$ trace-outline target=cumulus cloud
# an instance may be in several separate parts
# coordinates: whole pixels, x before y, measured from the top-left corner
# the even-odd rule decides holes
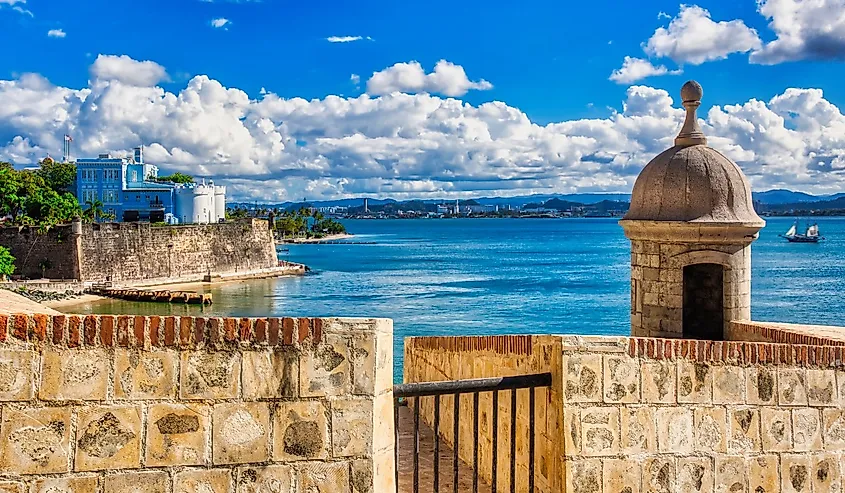
[[[709,61],[723,59],[733,53],[744,53],[761,48],[761,42],[756,31],[748,26],[741,20],[722,21],[716,22],[712,20],[709,11],[695,5],[682,5],[679,14],[670,21],[668,28],[658,28],[644,46],[645,52],[652,56],[669,58],[680,64],[687,63],[696,65]],[[784,0],[791,3],[795,0]]]
[[[164,67],[152,61],[137,61],[126,55],[117,56],[100,54],[91,67],[90,72],[93,79],[99,81],[106,81],[113,80],[122,82],[129,85],[148,87],[169,79]]]
[[[212,27],[217,28],[223,28],[231,24],[231,21],[225,18],[220,17],[222,18],[216,18],[211,21],[211,23]]]
[[[470,90],[488,90],[493,88],[492,84],[485,80],[471,81],[467,76],[463,67],[441,59],[435,66],[434,71],[427,74],[419,62],[396,63],[392,66],[381,71],[375,72],[367,82],[367,93],[373,95],[382,95],[395,92],[416,93],[435,93],[453,97],[463,96]]]
[[[327,41],[331,43],[348,43],[358,41],[365,39],[361,36],[331,36],[326,38]]]
[[[50,37],[58,38],[62,38],[66,37],[66,33],[61,29],[52,29],[48,31],[47,36]]]
[[[769,27],[776,34],[776,39],[755,50],[750,57],[751,63],[770,64],[806,59],[820,59],[841,60],[845,59],[845,0],[820,0],[808,1],[784,0],[758,0],[758,12],[769,20]]]
[[[669,74],[674,75],[682,73],[681,69],[671,71],[663,65],[655,66],[648,60],[626,56],[623,62],[623,66],[612,73],[609,79],[620,84],[628,84],[639,81],[650,76],[656,76]]]
[[[376,97],[366,94],[355,97],[328,96],[321,99],[285,98],[268,91],[255,98],[206,76],[195,76],[176,93],[121,77],[94,78],[86,88],[59,87],[38,74],[25,74],[13,80],[0,80],[0,159],[26,165],[61,149],[63,134],[73,135],[75,155],[90,156],[102,152],[127,152],[139,143],[147,145],[147,158],[169,172],[179,171],[212,178],[228,186],[232,199],[274,201],[330,198],[377,194],[398,197],[461,197],[583,191],[629,192],[636,176],[649,159],[670,146],[681,125],[684,112],[666,90],[644,86],[630,86],[620,109],[605,117],[538,124],[519,109],[497,101],[473,106],[459,99],[395,92]],[[767,101],[754,100],[714,107],[699,116],[711,145],[738,162],[749,176],[756,190],[783,187],[819,192],[840,190],[845,184],[845,115],[818,90],[793,88]]]

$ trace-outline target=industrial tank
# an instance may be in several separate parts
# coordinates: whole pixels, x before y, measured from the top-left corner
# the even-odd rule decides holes
[[[193,222],[194,214],[194,196],[193,189],[185,186],[177,186],[175,189],[175,215],[180,224],[187,224]]]
[[[221,220],[225,220],[226,204],[225,194],[226,192],[226,186],[213,186],[214,190],[214,194],[215,222],[220,222]]]
[[[212,222],[211,218],[214,213],[213,198],[213,188],[205,185],[196,185],[193,189],[193,222],[196,223],[205,224]]]

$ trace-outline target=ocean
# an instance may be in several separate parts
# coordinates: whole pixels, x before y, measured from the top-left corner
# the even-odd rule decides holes
[[[568,219],[443,219],[421,220],[343,220],[355,240],[375,244],[285,245],[289,252],[280,252],[280,258],[309,265],[312,270],[307,276],[231,283],[210,288],[215,303],[209,307],[140,303],[112,300],[81,304],[65,310],[80,313],[163,314],[219,316],[331,316],[386,317],[394,320],[396,378],[401,376],[403,337],[430,335],[475,335],[513,333],[550,333],[624,335],[629,333],[629,243],[615,219],[572,218]],[[755,320],[837,325],[845,325],[845,218],[818,218],[820,231],[828,240],[819,244],[792,244],[777,236],[790,228],[793,218],[768,218],[759,240],[754,243],[752,261],[752,316]]]

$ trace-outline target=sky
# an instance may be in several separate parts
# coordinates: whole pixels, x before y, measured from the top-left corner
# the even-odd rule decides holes
[[[512,2],[508,1],[350,2],[267,0],[90,0],[72,3],[54,0],[0,0],[0,30],[15,44],[0,52],[0,159],[28,166],[47,155],[60,156],[64,134],[73,136],[73,157],[91,157],[103,152],[126,155],[136,145],[144,145],[146,158],[166,172],[186,172],[227,185],[230,199],[271,202],[352,197],[445,198],[586,192],[629,192],[642,166],[670,145],[684,118],[678,92],[685,80],[696,79],[705,89],[698,115],[709,144],[740,164],[755,190],[786,188],[820,194],[845,191],[845,46],[845,0],[741,0],[682,4],[668,1]]]

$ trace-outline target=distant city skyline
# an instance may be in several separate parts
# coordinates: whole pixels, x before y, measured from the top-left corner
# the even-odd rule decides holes
[[[24,48],[0,52],[0,158],[24,166],[48,155],[61,156],[65,133],[73,137],[73,157],[93,157],[105,152],[128,153],[137,145],[146,145],[147,160],[167,171],[212,178],[225,185],[232,200],[274,202],[351,197],[458,198],[587,192],[629,193],[640,168],[670,145],[683,120],[678,92],[685,79],[697,79],[705,89],[699,116],[710,145],[740,164],[756,191],[783,188],[825,195],[845,190],[845,84],[845,0],[794,3],[790,0],[679,3],[653,0],[631,4],[603,1],[574,4],[544,1],[517,8],[505,1],[448,3],[437,0],[424,6],[383,1],[354,4],[331,2],[287,4],[272,0],[200,0],[140,2],[93,0],[69,8],[57,0],[0,0],[0,28]]]

